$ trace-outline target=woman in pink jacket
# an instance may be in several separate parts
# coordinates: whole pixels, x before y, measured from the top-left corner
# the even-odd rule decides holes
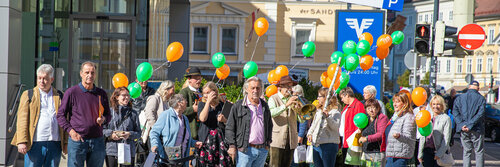
[[[363,150],[362,159],[364,163],[365,161],[365,166],[385,166],[384,159],[385,161],[385,156],[381,149],[382,140],[388,120],[387,116],[380,112],[381,111],[381,107],[377,100],[372,98],[373,99],[368,99],[365,103],[365,109],[369,116],[369,123],[362,131],[362,137],[360,137],[359,142],[363,144]]]

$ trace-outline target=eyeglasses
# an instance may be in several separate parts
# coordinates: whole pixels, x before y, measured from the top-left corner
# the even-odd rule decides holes
[[[369,106],[371,107],[366,107],[365,111],[366,110],[375,111],[376,109],[376,107],[375,107]]]
[[[324,98],[326,96],[318,96],[318,98]]]

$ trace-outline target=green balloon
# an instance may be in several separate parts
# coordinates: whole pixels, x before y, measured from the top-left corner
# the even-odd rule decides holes
[[[314,54],[315,50],[316,50],[316,46],[315,46],[314,42],[310,41],[308,41],[304,43],[302,47],[302,52],[305,57],[309,57]]]
[[[141,82],[146,81],[151,78],[151,77],[153,73],[153,68],[151,64],[147,62],[143,62],[137,67],[136,72],[137,80]]]
[[[368,118],[366,114],[362,113],[359,113],[355,115],[353,120],[355,125],[356,126],[361,129],[365,128],[368,124]]]
[[[256,63],[252,61],[247,62],[244,66],[243,71],[245,78],[249,78],[256,75],[258,70],[258,67]]]
[[[332,53],[331,58],[331,63],[333,64],[337,64],[337,65],[339,64],[338,61],[339,57],[342,57],[341,63],[340,63],[340,67],[344,66],[345,64],[345,59],[344,54],[340,51],[336,51]]]
[[[224,54],[223,54],[219,52],[215,53],[212,57],[212,64],[213,64],[215,68],[219,68],[223,66],[225,63],[225,58]]]
[[[369,42],[365,40],[362,40],[358,42],[356,50],[357,50],[357,54],[360,56],[363,56],[367,54],[370,50],[370,46]]]
[[[138,83],[134,82],[132,84],[131,82],[128,86],[129,93],[132,98],[136,98],[139,97],[142,92],[142,88],[141,87]]]
[[[402,43],[404,39],[404,33],[400,31],[396,31],[392,33],[391,36],[393,44],[397,45],[398,44]]]
[[[346,70],[351,72],[355,70],[359,65],[359,56],[355,54],[350,54],[346,57],[345,68]]]
[[[346,87],[348,84],[350,80],[350,77],[347,73],[343,72],[342,71],[340,78],[339,77],[340,83],[338,90],[340,90]]]
[[[432,127],[432,123],[429,123],[428,125],[422,128],[418,128],[419,133],[423,136],[429,136],[431,133],[433,128]]]
[[[357,52],[356,51],[356,44],[355,42],[351,40],[348,40],[344,42],[342,46],[343,51],[345,54],[349,54]]]

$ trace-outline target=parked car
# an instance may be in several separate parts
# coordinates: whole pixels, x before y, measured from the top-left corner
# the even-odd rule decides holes
[[[493,140],[491,141],[500,142],[500,104],[486,104],[485,110],[486,108],[485,117],[485,129],[486,133],[485,137],[489,137]]]

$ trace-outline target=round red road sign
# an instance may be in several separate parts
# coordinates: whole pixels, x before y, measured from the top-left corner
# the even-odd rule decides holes
[[[467,50],[474,50],[482,46],[486,38],[486,36],[484,31],[482,27],[476,24],[468,24],[461,29],[458,34],[458,42],[460,43],[461,47]]]

